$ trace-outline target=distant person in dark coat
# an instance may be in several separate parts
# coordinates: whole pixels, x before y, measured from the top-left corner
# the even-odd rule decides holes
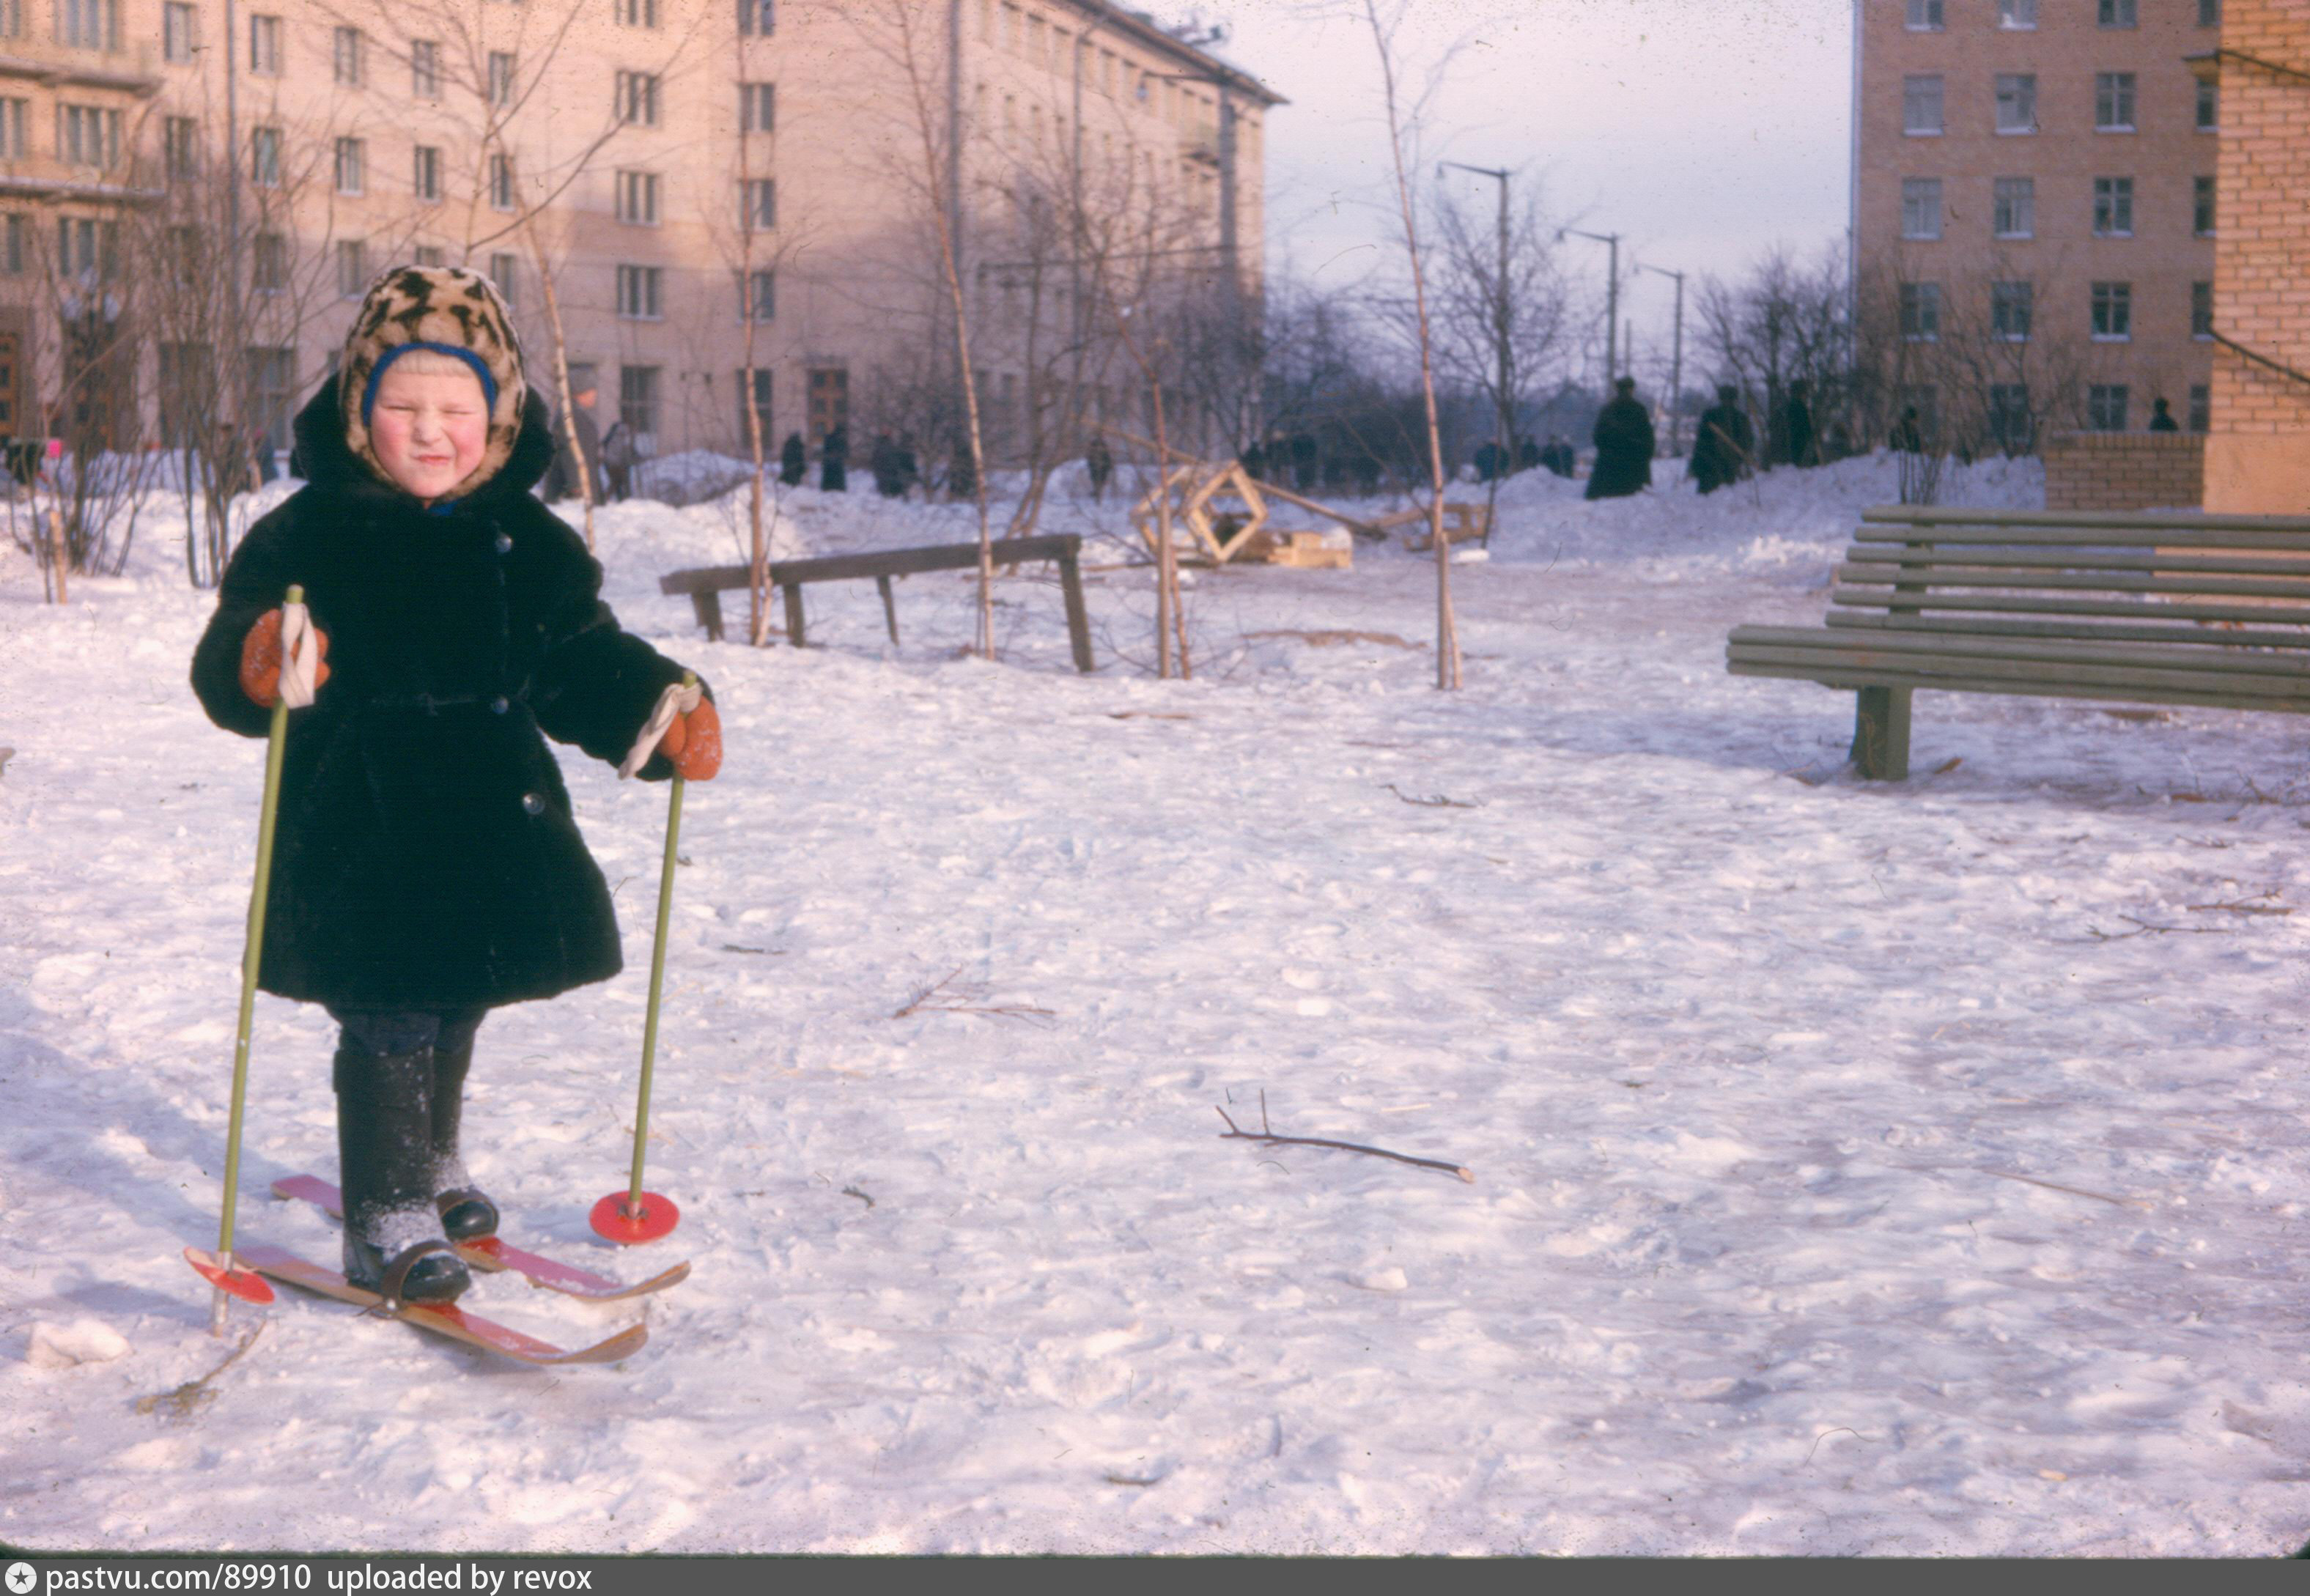
[[[1801,378],[1792,384],[1783,408],[1782,428],[1788,463],[1807,469],[1820,464],[1814,419],[1810,401],[1809,384]]]
[[[821,490],[830,492],[846,491],[847,455],[847,426],[838,426],[826,436],[821,445]]]
[[[1890,445],[1894,450],[1913,454],[1923,453],[1923,439],[1918,411],[1914,404],[1904,409],[1891,433]]]
[[[1479,482],[1489,482],[1504,473],[1502,470],[1503,462],[1501,450],[1496,442],[1487,440],[1477,447],[1473,454],[1473,463]]]
[[[919,463],[911,433],[902,433],[896,447],[894,461],[898,473],[900,497],[908,495],[921,481]]]
[[[877,434],[871,447],[869,464],[878,494],[887,499],[897,499],[903,495],[905,489],[898,457],[898,447],[894,438],[886,431]]]
[[[581,481],[599,484],[602,458],[601,439],[593,412],[598,395],[596,387],[589,386],[572,395],[572,410],[559,421],[554,429],[556,450],[545,477],[543,497],[548,503],[579,496]],[[570,446],[573,430],[578,448],[582,450],[586,463],[582,470]],[[598,497],[598,490],[586,497]]]
[[[631,471],[636,458],[632,434],[621,420],[613,424],[602,440],[602,464],[608,481],[607,499],[612,501],[623,501],[629,497]]]
[[[1716,391],[1717,403],[1702,415],[1688,470],[1697,482],[1699,493],[1705,495],[1735,481],[1749,464],[1753,447],[1753,437],[1749,419],[1738,404],[1736,389],[1732,385],[1720,385]]]
[[[1541,447],[1534,438],[1527,434],[1518,442],[1516,448],[1515,471],[1522,472],[1543,465],[1548,462]]]
[[[967,431],[955,437],[948,483],[950,497],[955,499],[975,499],[977,492],[977,477],[973,458],[971,440]]]
[[[1255,440],[1238,457],[1246,474],[1255,481],[1264,480],[1268,469],[1267,451],[1260,441]]]
[[[1312,491],[1317,485],[1319,457],[1316,439],[1310,435],[1301,433],[1293,436],[1290,441],[1293,476],[1293,486],[1302,493]]]
[[[1383,468],[1382,463],[1376,455],[1368,449],[1359,453],[1354,461],[1354,472],[1359,495],[1369,499],[1377,493]]]
[[[1569,481],[1576,473],[1576,454],[1572,444],[1559,434],[1552,434],[1549,443],[1541,453],[1541,464],[1555,475]]]
[[[1651,483],[1651,466],[1655,447],[1654,432],[1646,409],[1634,395],[1634,379],[1623,377],[1616,380],[1616,396],[1602,408],[1592,435],[1597,452],[1585,496],[1589,500],[1632,495]]]
[[[2167,400],[2161,396],[2153,399],[2153,414],[2148,424],[2148,430],[2153,432],[2176,432],[2180,430],[2178,424],[2171,415]]]
[[[1104,490],[1113,473],[1114,463],[1112,454],[1102,434],[1094,433],[1086,447],[1084,460],[1094,502],[1103,501]]]
[[[785,486],[798,486],[803,482],[807,470],[806,447],[800,432],[796,430],[789,433],[781,448],[779,479]]]

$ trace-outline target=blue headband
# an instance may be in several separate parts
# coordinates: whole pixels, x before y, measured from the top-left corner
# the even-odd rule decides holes
[[[421,349],[455,356],[467,364],[480,380],[485,397],[485,409],[493,412],[498,385],[482,359],[467,348],[434,342],[411,342],[388,348],[379,357],[368,379],[361,403],[360,414],[362,424],[368,427],[379,385],[388,367],[404,354]]]

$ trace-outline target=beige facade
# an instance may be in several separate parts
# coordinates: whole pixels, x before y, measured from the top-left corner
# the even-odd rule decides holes
[[[2207,446],[2205,507],[2210,511],[2297,514],[2310,512],[2310,9],[2297,0],[2227,0],[2219,62],[2207,64],[2220,83],[2224,123],[2219,174],[2224,227],[2217,248],[2216,279],[2221,336],[2213,365],[2213,426]]]
[[[2201,88],[2186,58],[2215,48],[2220,7],[2216,0],[1855,0],[1854,255],[1863,295],[1879,295],[1889,335],[1959,441],[1984,444],[2066,429],[2143,431],[2159,397],[2183,429],[2204,430],[2210,402],[2219,126],[2231,108]]]
[[[1263,118],[1276,100],[1247,75],[1098,0],[0,0],[0,203],[8,214],[0,299],[0,431],[37,431],[119,389],[74,377],[70,326],[94,315],[120,317],[139,372],[131,404],[148,437],[188,365],[229,342],[242,346],[256,419],[271,426],[322,377],[368,277],[398,259],[436,259],[491,272],[510,292],[538,381],[552,391],[542,264],[550,264],[571,360],[595,373],[602,426],[621,418],[657,452],[745,447],[741,387],[750,306],[771,448],[787,431],[903,423],[900,391],[952,370],[935,211],[958,202],[962,271],[996,441],[1015,443],[1036,361],[1047,422],[1055,351],[1073,376],[1113,370],[1112,292],[1099,305],[1066,204],[1172,222],[1134,232],[1140,251],[1255,298],[1262,248]],[[242,325],[168,339],[159,239],[175,264],[199,231],[238,243],[200,252],[198,272],[236,273],[248,289]],[[956,135],[964,148],[960,184],[927,180]],[[1073,353],[1087,331],[1100,346],[1088,366]]]

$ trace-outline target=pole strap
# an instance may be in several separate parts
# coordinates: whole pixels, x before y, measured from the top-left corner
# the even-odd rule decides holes
[[[283,603],[281,644],[282,656],[279,687],[282,701],[291,708],[308,707],[315,701],[317,690],[315,681],[319,656],[317,630],[312,626],[308,607],[300,603]]]
[[[669,685],[661,694],[648,719],[617,771],[621,779],[630,777],[647,762],[678,714],[685,716],[697,709],[703,699],[702,689],[694,684],[687,686],[678,683]]]

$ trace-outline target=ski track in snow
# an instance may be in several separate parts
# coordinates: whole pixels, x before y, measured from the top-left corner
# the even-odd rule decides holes
[[[705,644],[660,573],[738,558],[725,512],[630,503],[601,513],[609,595],[626,624],[708,676],[725,709],[728,762],[687,802],[656,1079],[649,1184],[683,1206],[674,1236],[626,1258],[591,1238],[586,1208],[625,1179],[666,793],[560,750],[624,926],[627,971],[612,983],[496,1013],[482,1032],[467,1120],[473,1165],[519,1243],[628,1276],[692,1258],[691,1280],[647,1302],[588,1305],[485,1276],[466,1305],[573,1346],[644,1316],[654,1340],[620,1368],[529,1372],[284,1288],[260,1341],[186,1418],[135,1410],[223,1357],[180,1247],[213,1243],[263,746],[211,728],[184,683],[210,597],[187,588],[167,507],[147,516],[127,575],[76,581],[58,611],[20,551],[0,553],[0,741],[16,745],[0,794],[0,1540],[30,1548],[2252,1555],[2292,1549],[2310,1524],[2302,1219],[2304,944],[2310,908],[2302,728],[2284,718],[2183,708],[2131,719],[2081,703],[1921,695],[1912,781],[1880,787],[1841,771],[1849,696],[1724,672],[1731,624],[1819,619],[1828,568],[1859,507],[1893,497],[1880,460],[1598,506],[1537,474],[1510,483],[1490,561],[1455,566],[1468,687],[1438,695],[1428,648],[1248,636],[1292,629],[1432,635],[1429,561],[1360,545],[1354,572],[1206,572],[1190,591],[1202,677],[1159,684],[1111,657],[1147,652],[1145,573],[1091,577],[1102,673],[1072,672],[1054,584],[1025,576],[999,585],[1000,665],[957,657],[971,629],[968,579],[905,580],[893,650],[870,583],[811,588],[812,650]],[[335,1167],[326,1015],[259,998],[239,1229],[334,1263],[332,1223],[265,1193],[277,1175]],[[780,553],[965,539],[970,513],[787,493]],[[1252,1126],[1263,1090],[1275,1128],[1465,1163],[1476,1184],[1350,1153],[1220,1141],[1216,1106]],[[2039,503],[2028,464],[1956,473],[1957,502]],[[1043,530],[1117,529],[1064,477]]]

